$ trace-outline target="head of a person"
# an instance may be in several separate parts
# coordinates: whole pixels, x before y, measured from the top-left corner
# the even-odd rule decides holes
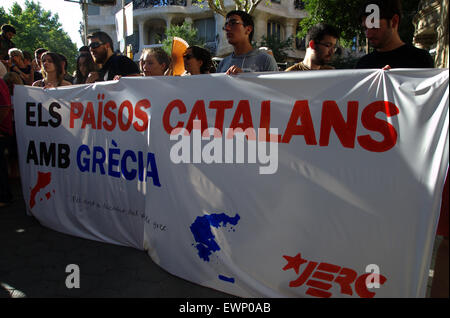
[[[362,26],[365,32],[369,44],[376,49],[382,49],[390,44],[398,35],[398,29],[402,14],[401,0],[371,0],[365,2],[361,9],[360,17]],[[378,9],[374,10],[374,5]]]
[[[139,63],[140,69],[144,76],[161,76],[165,74],[169,67],[171,63],[171,59],[167,53],[161,48],[146,48],[143,49]]]
[[[242,41],[247,41],[251,43],[253,37],[254,31],[254,22],[252,16],[247,13],[248,12],[238,10],[234,10],[227,13],[226,17],[226,21],[223,29],[226,33],[227,39],[229,43],[233,45],[238,43]]]
[[[88,35],[89,49],[95,63],[100,64],[104,64],[113,53],[114,49],[113,42],[111,38],[107,33],[100,31]]]
[[[10,59],[13,63],[17,64],[23,61],[24,57],[23,53],[20,49],[16,48],[11,48],[10,50],[9,48],[8,54]]]
[[[24,84],[22,79],[21,78],[18,73],[14,72],[9,72],[4,75],[3,79],[9,88],[10,94],[12,97],[14,90],[14,86],[17,85],[22,85]]]
[[[212,57],[209,51],[203,48],[196,46],[189,46],[183,56],[185,69],[192,75],[203,74],[208,74],[212,66]]]
[[[313,62],[317,65],[323,65],[329,62],[332,58],[336,50],[336,46],[339,36],[337,29],[333,26],[325,23],[319,23],[312,27],[308,32],[305,40],[312,55],[311,58]]]
[[[60,57],[61,63],[63,70],[66,73],[67,72],[68,64],[67,58],[62,54],[58,53],[59,57]]]
[[[41,58],[42,54],[48,51],[47,49],[43,48],[40,48],[36,49],[34,53],[36,62],[39,67],[40,69],[41,67]]]
[[[1,27],[2,34],[6,39],[10,40],[15,36],[16,32],[15,28],[11,25],[7,24],[3,24]]]
[[[88,52],[84,52],[78,56],[77,60],[77,64],[76,75],[82,77],[87,77],[87,75],[91,72],[97,71],[98,70],[98,66],[97,65],[93,60],[91,54]]]
[[[33,57],[31,53],[27,51],[23,51],[24,61],[26,65],[30,65],[33,59]]]
[[[90,53],[90,50],[88,46],[84,45],[85,46],[81,46],[78,50],[79,54],[84,53]]]
[[[62,66],[62,62],[60,58],[59,54],[52,52],[48,51],[44,53],[43,53],[41,57],[41,64],[42,66],[41,71],[45,80],[46,79],[48,78],[49,74],[55,73],[57,78],[59,82],[62,82],[64,74]]]

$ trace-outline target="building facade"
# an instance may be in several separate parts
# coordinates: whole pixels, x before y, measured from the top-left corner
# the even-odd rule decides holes
[[[226,21],[224,17],[212,11],[204,0],[129,0],[125,4],[133,2],[133,35],[127,37],[125,45],[131,45],[134,59],[138,60],[143,48],[158,45],[165,36],[165,30],[171,25],[180,25],[184,22],[190,23],[198,30],[198,35],[204,42],[214,56],[222,57],[232,52],[232,47],[228,43],[222,27]],[[261,2],[252,14],[255,24],[253,41],[259,42],[263,36],[277,36],[281,41],[291,37],[295,38],[299,21],[306,16],[303,1],[295,0],[272,0]],[[109,34],[114,41],[115,49],[120,49],[119,40],[117,36],[115,21],[115,15],[121,8],[122,4],[120,0],[113,6],[88,6],[88,33],[101,30]],[[287,51],[289,60],[296,61],[302,58],[305,53],[304,42],[297,40],[293,42],[291,50]],[[228,11],[235,9],[233,0],[224,0]]]
[[[449,18],[449,0],[420,0],[418,11],[413,20],[414,26],[415,24],[414,45],[421,48],[429,50],[433,54],[435,61],[435,67],[442,68],[449,68],[449,32],[448,28]]]

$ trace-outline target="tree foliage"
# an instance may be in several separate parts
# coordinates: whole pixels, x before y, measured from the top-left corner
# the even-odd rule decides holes
[[[225,0],[193,0],[192,3],[202,7],[204,2],[206,2],[210,8],[215,12],[225,17],[228,11],[225,6]],[[245,11],[251,15],[255,9],[263,0],[233,0],[235,4],[235,9]]]
[[[359,13],[366,0],[304,0],[305,5],[305,9],[308,13],[308,17],[302,19],[299,24],[300,30],[297,34],[298,38],[303,38],[311,27],[316,24],[322,22],[328,23],[333,25],[340,31],[340,43],[345,47],[351,46],[354,37],[359,36],[360,39],[366,39],[361,26],[361,22],[359,18]],[[402,9],[403,17],[399,29],[399,34],[404,42],[411,43],[414,32],[414,27],[412,23],[412,18],[417,12],[419,0],[410,0],[406,1],[402,1]]]
[[[172,25],[167,29],[165,33],[166,37],[162,42],[163,48],[169,55],[171,54],[173,37],[179,37],[185,40],[190,46],[195,45],[203,47],[204,43],[198,37],[197,33],[198,33],[197,29],[192,27],[192,24],[185,22],[180,26],[176,25]]]
[[[17,48],[29,52],[33,55],[35,50],[42,47],[54,52],[62,54],[68,59],[68,69],[69,73],[73,72],[76,62],[77,48],[68,35],[62,28],[58,14],[53,14],[49,11],[43,9],[40,4],[33,1],[25,0],[25,8],[22,8],[16,1],[12,6],[7,13],[2,6],[0,9],[0,25],[7,23],[13,25],[16,30],[16,34],[13,41]]]
[[[304,0],[305,5],[305,9],[308,13],[307,17],[301,20],[299,24],[300,30],[296,35],[300,38],[305,37],[309,29],[315,24],[323,22],[328,23],[335,26],[340,33],[340,41],[346,43],[351,43],[354,37],[359,34],[360,38],[364,38],[361,27],[361,24],[358,17],[360,8],[364,0]]]

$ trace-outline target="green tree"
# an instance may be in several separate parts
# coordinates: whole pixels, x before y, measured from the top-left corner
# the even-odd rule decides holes
[[[62,28],[58,14],[53,14],[49,11],[43,9],[40,4],[33,1],[26,0],[24,10],[16,1],[12,6],[7,14],[3,7],[0,7],[0,25],[6,23],[13,25],[17,31],[13,41],[17,47],[23,51],[29,51],[32,55],[36,49],[41,47],[57,53],[63,54],[68,59],[68,72],[71,73],[75,70],[76,65],[77,46],[73,43],[68,35]]]
[[[305,5],[305,9],[308,13],[307,17],[301,20],[299,24],[300,30],[297,34],[297,37],[301,38],[305,37],[309,29],[315,24],[323,22],[334,25],[340,31],[340,39],[341,45],[348,47],[351,46],[354,37],[360,35],[360,39],[364,38],[358,16],[360,8],[364,0],[304,0]]]
[[[347,47],[351,47],[353,43],[353,39],[357,36],[362,40],[366,39],[361,26],[361,22],[359,18],[360,11],[366,0],[304,0],[305,5],[305,9],[308,13],[308,17],[301,20],[299,24],[301,30],[297,33],[297,37],[303,38],[311,27],[316,24],[322,22],[328,23],[333,25],[340,31],[340,41],[342,46]],[[400,24],[399,31],[400,37],[407,43],[411,43],[414,32],[414,26],[412,23],[412,17],[416,14],[420,0],[409,0],[407,1],[402,1],[402,11],[403,17]]]
[[[185,40],[190,46],[195,45],[203,47],[205,43],[199,39],[197,33],[197,29],[192,27],[192,24],[185,22],[181,26],[177,25],[172,25],[166,30],[165,34],[165,38],[162,42],[163,48],[169,55],[171,54],[173,37],[179,37]]]

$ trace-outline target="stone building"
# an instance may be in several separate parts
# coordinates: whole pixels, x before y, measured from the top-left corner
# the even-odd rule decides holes
[[[435,58],[435,67],[444,68],[442,67],[449,68],[449,33],[448,29],[449,17],[449,0],[420,0],[418,11],[413,20],[413,24],[415,25],[415,32],[413,42],[415,46],[429,50]]]
[[[232,52],[232,47],[228,44],[222,27],[225,21],[224,17],[213,12],[208,6],[206,0],[133,0],[133,35],[126,38],[126,46],[131,44],[135,60],[139,59],[140,53],[143,48],[157,45],[164,36],[166,29],[171,25],[180,25],[184,22],[192,23],[197,30],[200,38],[204,40],[205,44],[215,56],[224,56]],[[276,36],[283,40],[296,35],[299,21],[307,15],[302,0],[271,0],[261,2],[252,14],[255,22],[254,41],[260,41],[262,36]],[[115,6],[88,6],[88,33],[100,30],[106,32],[112,37],[116,49],[120,48],[116,33],[115,18],[115,13],[121,9],[122,2],[118,0]],[[287,52],[289,60],[296,61],[305,55],[304,41],[295,40],[291,50]],[[230,0],[224,0],[228,10],[234,10],[234,2]],[[132,1],[126,0],[126,5]]]

